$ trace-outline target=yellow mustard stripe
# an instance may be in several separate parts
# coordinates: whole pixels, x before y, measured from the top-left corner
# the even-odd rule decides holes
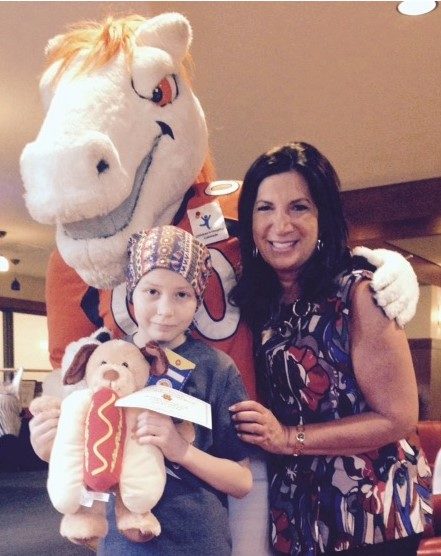
[[[88,424],[89,425],[85,427],[85,447],[87,448],[89,440],[90,418],[90,414],[92,410],[93,405],[91,404],[88,411],[86,418],[86,424]],[[89,456],[89,452],[86,448],[84,453],[85,459],[85,467],[86,471],[89,471],[90,460]]]
[[[121,417],[118,421],[118,428],[117,432],[115,436],[115,446],[112,454],[111,463],[111,469],[110,467],[111,472],[113,472],[116,466],[118,453],[119,451],[119,446],[121,441],[123,420]],[[118,410],[121,412],[121,409]]]
[[[93,452],[96,456],[103,464],[102,466],[97,468],[90,473],[94,476],[104,471],[108,467],[108,463],[104,457],[99,453],[99,446],[108,440],[111,436],[113,432],[113,428],[112,424],[102,413],[105,409],[114,403],[116,399],[116,395],[113,393],[111,398],[104,405],[99,408],[98,413],[99,417],[106,423],[108,427],[108,431],[105,436],[96,442],[94,444],[92,448]]]

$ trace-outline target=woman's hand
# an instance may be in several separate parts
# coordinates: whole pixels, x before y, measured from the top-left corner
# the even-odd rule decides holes
[[[174,463],[181,464],[187,452],[190,445],[178,432],[172,420],[169,416],[151,411],[144,411],[138,416],[136,428],[134,434],[137,440],[141,444],[150,444],[158,447],[163,453],[166,458]]]
[[[279,422],[271,411],[259,403],[251,400],[247,400],[236,404],[229,408],[233,414],[232,418],[239,436],[244,441],[259,446],[269,452],[279,454],[288,454],[293,453],[289,446],[289,428],[283,425]]]
[[[51,454],[53,444],[57,430],[60,413],[60,409],[51,409],[41,412],[32,418],[29,424],[31,445],[39,458],[48,462]]]

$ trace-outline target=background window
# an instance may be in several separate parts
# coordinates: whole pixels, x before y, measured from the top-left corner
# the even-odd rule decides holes
[[[47,317],[42,315],[35,315],[13,312],[13,334],[14,356],[14,366],[28,369],[49,370],[52,368],[49,361],[48,346]]]

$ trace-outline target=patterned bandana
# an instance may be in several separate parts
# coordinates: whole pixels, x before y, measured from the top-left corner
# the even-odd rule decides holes
[[[136,233],[129,238],[128,247],[129,262],[127,267],[126,278],[128,297],[131,303],[134,290],[142,276],[155,269],[160,268],[170,270],[179,274],[185,278],[194,289],[199,307],[212,267],[211,258],[207,247],[189,233],[179,228],[169,225],[165,225]]]

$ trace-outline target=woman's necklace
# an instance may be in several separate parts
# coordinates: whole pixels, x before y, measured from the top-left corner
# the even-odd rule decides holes
[[[288,339],[288,338],[292,339],[297,332],[297,338],[300,338],[302,329],[302,320],[318,310],[319,304],[312,303],[302,299],[297,299],[285,305],[290,305],[291,308],[288,314],[281,324],[278,325],[278,330],[282,337]]]

